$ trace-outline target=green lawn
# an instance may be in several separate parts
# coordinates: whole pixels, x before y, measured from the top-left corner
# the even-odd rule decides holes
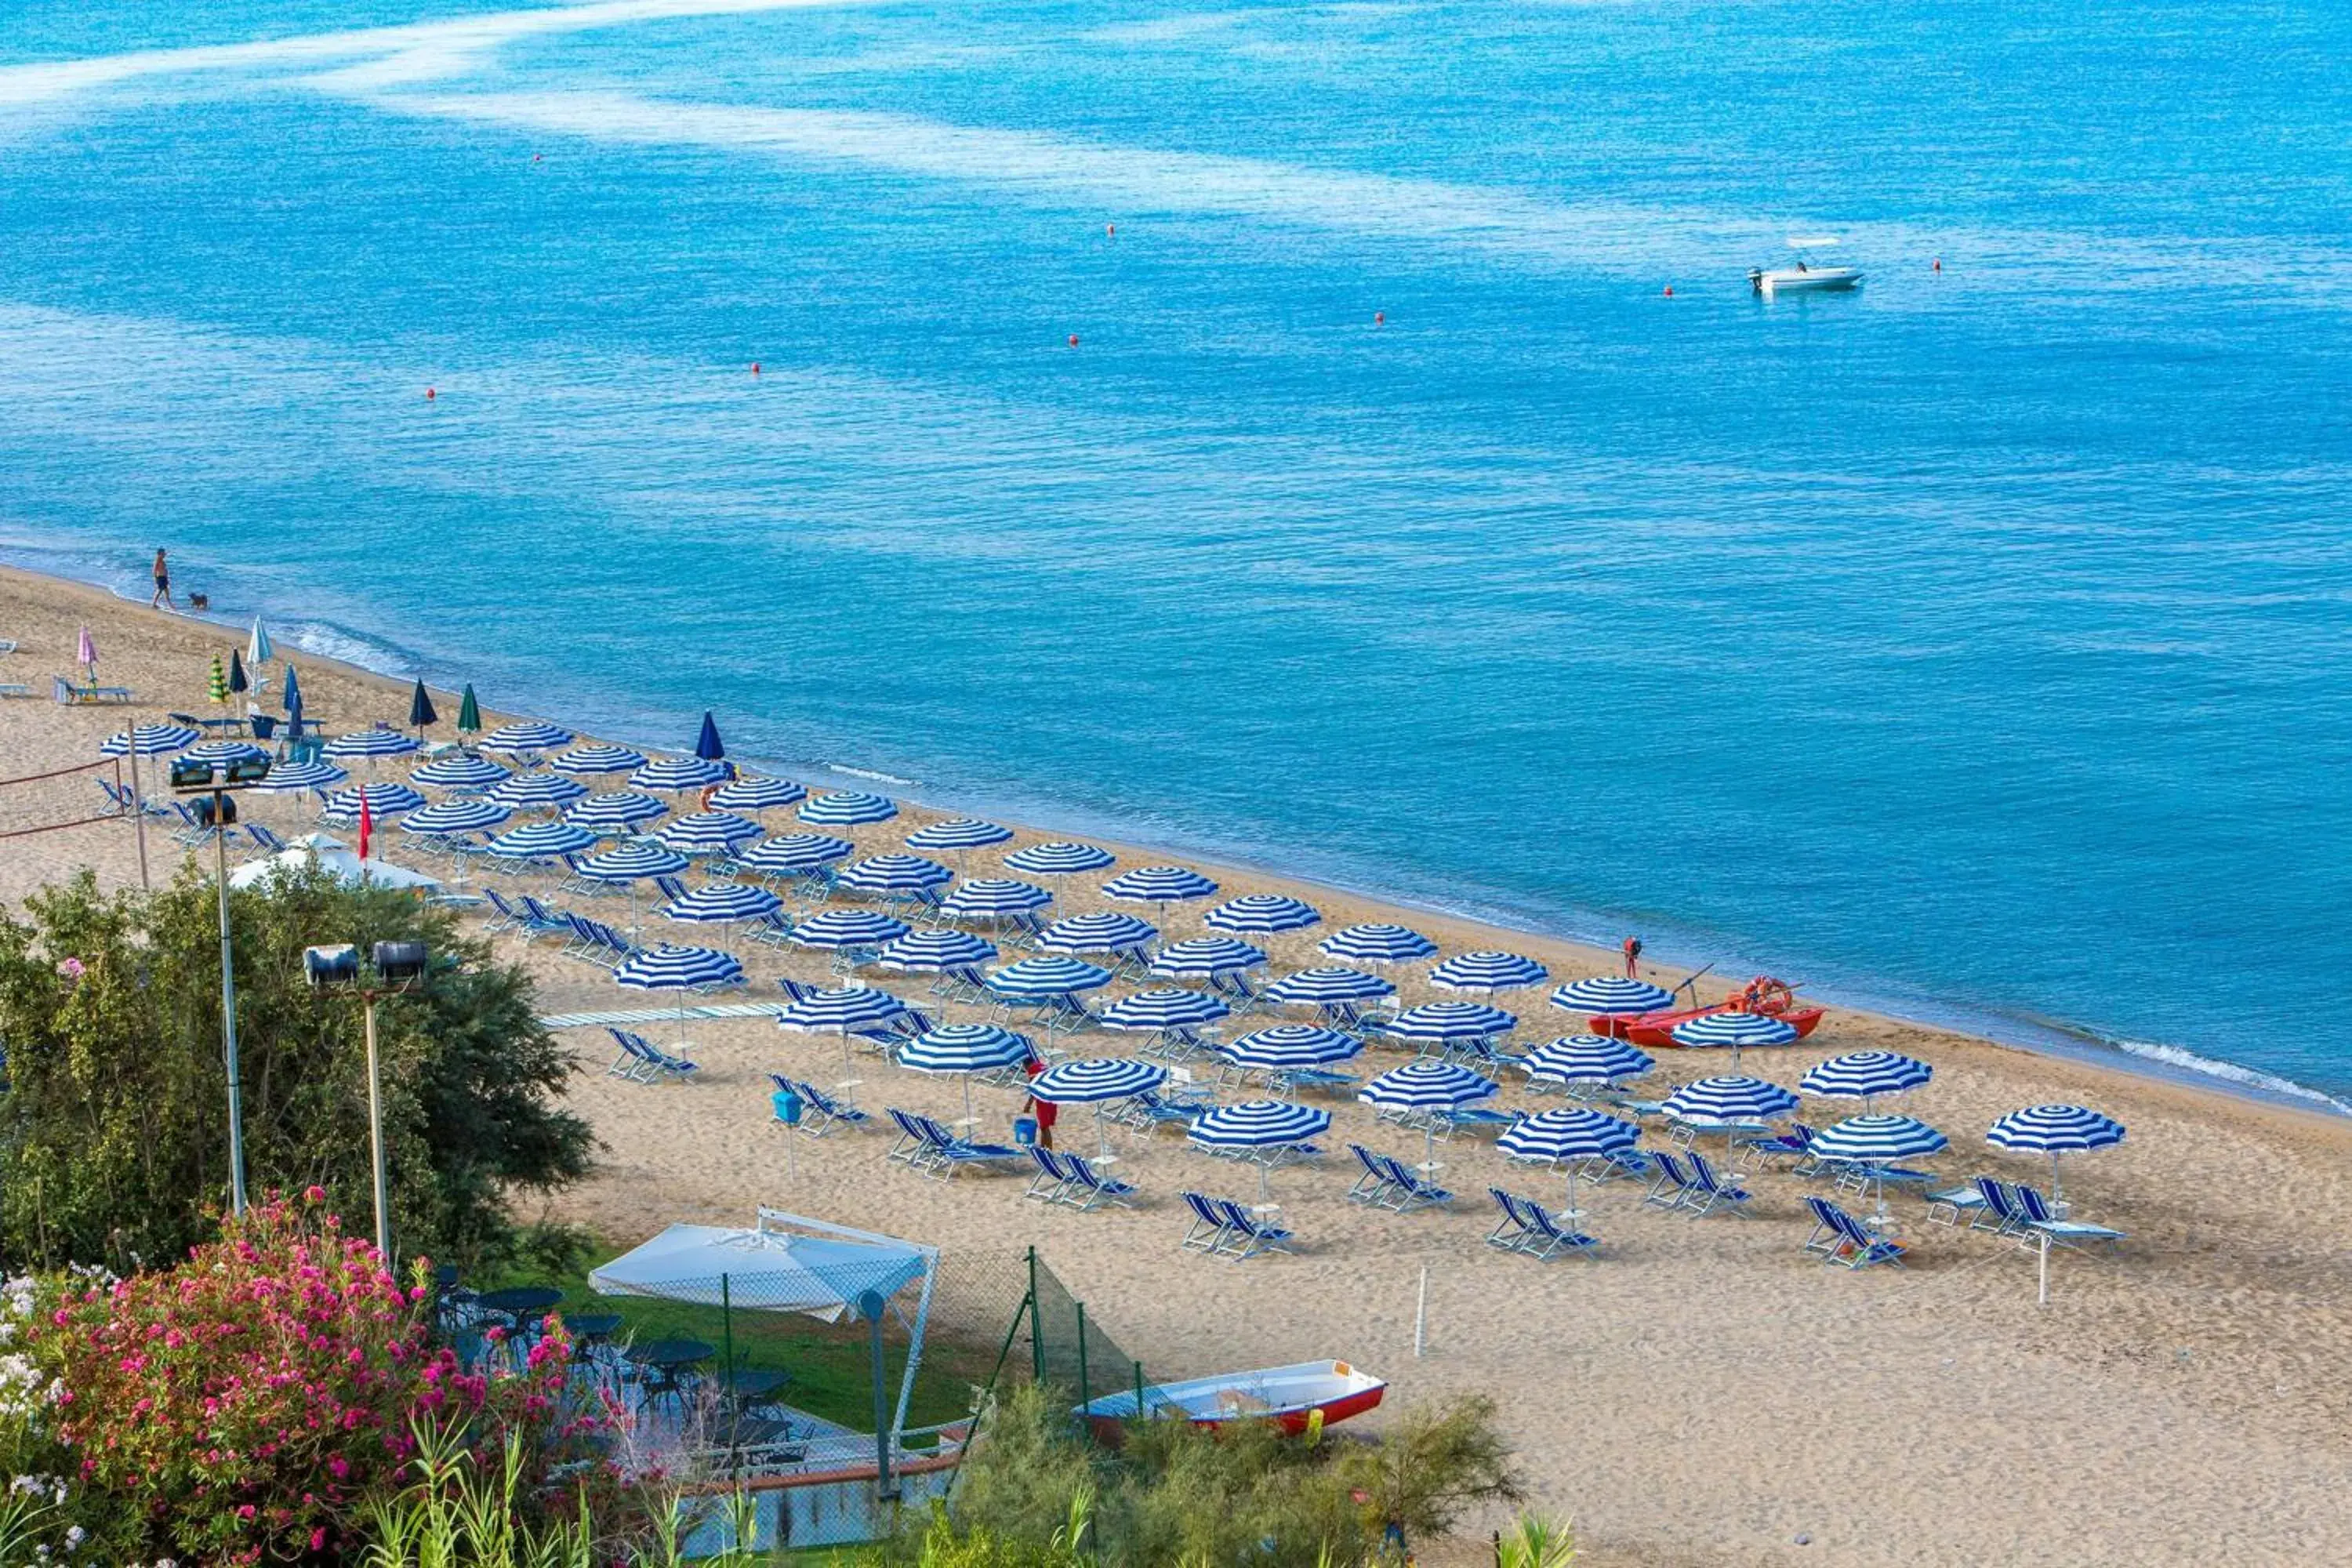
[[[766,1312],[598,1295],[587,1284],[588,1270],[625,1250],[601,1247],[591,1263],[568,1275],[522,1274],[488,1277],[473,1283],[483,1291],[515,1285],[550,1285],[564,1291],[562,1314],[620,1313],[625,1321],[615,1339],[692,1339],[706,1342],[720,1353],[730,1341],[739,1365],[785,1370],[793,1377],[782,1398],[805,1413],[862,1432],[875,1429],[868,1325],[853,1320],[829,1324],[804,1314]],[[955,1420],[970,1412],[972,1388],[988,1381],[1002,1339],[984,1344],[947,1342],[934,1334],[927,1339],[908,1415],[908,1426],[925,1426]],[[887,1385],[894,1407],[908,1351],[907,1332],[893,1320],[885,1331]],[[902,1308],[912,1313],[912,1289],[902,1294]]]

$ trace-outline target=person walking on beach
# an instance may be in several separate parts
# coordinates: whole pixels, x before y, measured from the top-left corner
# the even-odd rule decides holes
[[[172,598],[165,549],[159,547],[154,554],[152,568],[154,593],[151,600],[151,607],[177,608]]]
[[[1048,1151],[1054,1150],[1053,1131],[1057,1110],[1056,1104],[1038,1100],[1032,1095],[1024,1109],[1037,1121],[1037,1144]],[[1024,1068],[1025,1075],[1032,1080],[1045,1070],[1046,1064],[1042,1055],[1033,1047]]]

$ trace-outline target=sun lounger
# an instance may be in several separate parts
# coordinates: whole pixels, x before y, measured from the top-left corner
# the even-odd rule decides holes
[[[1974,1184],[1982,1201],[1982,1208],[1971,1221],[1969,1229],[1990,1231],[1998,1236],[2018,1235],[2025,1229],[2026,1218],[2011,1189],[2005,1184],[1987,1175],[1974,1178]]]
[[[901,1163],[919,1169],[929,1159],[929,1145],[924,1134],[910,1113],[896,1108],[886,1108],[886,1113],[899,1131],[899,1137],[886,1153],[886,1162]]]
[[[1524,1201],[1498,1187],[1489,1187],[1489,1194],[1500,1214],[1496,1226],[1486,1237],[1486,1244],[1503,1250],[1517,1251],[1533,1234],[1521,1207]]]
[[[1677,1154],[1658,1150],[1650,1155],[1654,1175],[1643,1200],[1645,1204],[1674,1209],[1682,1207],[1693,1186],[1693,1177]]]
[[[1437,1135],[1441,1141],[1450,1141],[1455,1131],[1475,1132],[1481,1129],[1507,1129],[1516,1123],[1518,1118],[1511,1113],[1481,1107],[1462,1107],[1435,1110],[1428,1114],[1438,1129]]]
[[[1059,1202],[1075,1180],[1055,1152],[1040,1145],[1028,1145],[1028,1153],[1037,1172],[1024,1193],[1024,1197],[1050,1203]]]
[[[1651,1155],[1638,1149],[1628,1149],[1607,1156],[1591,1156],[1581,1162],[1576,1172],[1580,1176],[1597,1184],[1622,1178],[1648,1179],[1654,1174]]]
[[[2013,1189],[2026,1228],[2036,1237],[2045,1237],[2061,1246],[2080,1248],[2087,1245],[2101,1244],[2112,1247],[2126,1237],[2126,1233],[2091,1224],[2057,1218],[2039,1191],[2021,1183]]]
[[[287,850],[288,845],[268,826],[257,823],[247,823],[245,828],[250,840],[263,851],[272,854],[281,853]]]
[[[1802,1249],[1821,1256],[1825,1263],[1837,1263],[1853,1269],[1890,1262],[1900,1268],[1905,1248],[1895,1241],[1874,1237],[1857,1218],[1836,1205],[1817,1196],[1808,1195],[1804,1200],[1816,1223]]]
[[[1351,1142],[1347,1146],[1360,1167],[1360,1173],[1345,1195],[1351,1201],[1376,1206],[1385,1206],[1382,1201],[1393,1182],[1387,1171],[1382,1158],[1360,1144]]]
[[[1963,1215],[1971,1217],[1984,1209],[1985,1200],[1972,1183],[1965,1185],[1926,1194],[1929,1206],[1927,1216],[1927,1222],[1959,1228]]]
[[[743,926],[741,933],[746,941],[761,945],[777,948],[784,947],[794,926],[791,917],[780,910],[773,910],[756,918]]]
[[[1132,1207],[1130,1201],[1136,1190],[1133,1184],[1103,1173],[1085,1156],[1077,1153],[1064,1153],[1059,1159],[1071,1179],[1071,1184],[1061,1195],[1061,1201],[1071,1205],[1083,1212],[1105,1204]]]
[[[181,826],[171,830],[171,836],[175,842],[191,848],[201,847],[211,839],[216,830],[199,819],[184,801],[173,800],[168,804]]]
[[[1193,1217],[1180,1243],[1180,1248],[1213,1254],[1222,1250],[1229,1224],[1213,1201],[1199,1192],[1184,1191],[1178,1195]]]
[[[1449,1205],[1454,1200],[1454,1194],[1428,1179],[1398,1158],[1375,1154],[1372,1159],[1381,1167],[1390,1184],[1389,1189],[1377,1205],[1401,1214],[1424,1207]]]
[[[925,1145],[925,1158],[917,1167],[944,1179],[967,1167],[996,1167],[1028,1161],[1026,1151],[1013,1146],[969,1141],[957,1136],[933,1119],[909,1113],[908,1118]]]
[[[1167,1096],[1157,1090],[1148,1090],[1125,1100],[1110,1115],[1110,1120],[1150,1134],[1163,1127],[1185,1128],[1202,1112],[1205,1106],[1187,1100]]]
[[[1685,1193],[1684,1205],[1695,1215],[1704,1215],[1720,1208],[1735,1214],[1745,1214],[1753,1194],[1726,1175],[1718,1173],[1704,1154],[1694,1150],[1686,1155],[1692,1186]]]
[[[1811,1170],[1810,1152],[1815,1135],[1811,1128],[1801,1122],[1791,1123],[1787,1131],[1748,1141],[1740,1148],[1740,1163],[1752,1170],[1771,1162],[1780,1168],[1794,1167],[1801,1175]]]
[[[700,1070],[698,1064],[688,1058],[664,1051],[641,1036],[613,1028],[608,1028],[624,1053],[635,1057],[639,1065],[632,1070],[616,1074],[635,1081],[650,1083],[665,1078],[677,1081],[684,1081]]]
[[[800,1130],[813,1138],[827,1135],[835,1126],[861,1129],[871,1124],[871,1115],[855,1104],[846,1083],[835,1086],[835,1091],[829,1091],[812,1081],[790,1079],[772,1072],[771,1078],[778,1089],[796,1093],[803,1106]]]
[[[1228,1222],[1223,1249],[1226,1256],[1236,1262],[1268,1252],[1291,1253],[1288,1243],[1295,1238],[1291,1231],[1230,1199],[1212,1199],[1213,1205]]]
[[[522,929],[531,940],[545,935],[569,935],[572,931],[570,917],[548,908],[531,895],[522,895],[517,902],[523,920]]]
[[[1540,1261],[1562,1255],[1593,1257],[1599,1245],[1598,1239],[1572,1228],[1568,1215],[1555,1215],[1532,1200],[1519,1198],[1519,1204],[1529,1233],[1517,1250]]]
[[[53,677],[53,698],[58,704],[72,705],[106,703],[128,703],[134,700],[134,693],[128,688],[90,685],[87,687],[77,686],[60,677]]]

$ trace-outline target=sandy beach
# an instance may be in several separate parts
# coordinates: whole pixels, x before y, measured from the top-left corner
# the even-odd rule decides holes
[[[555,1209],[627,1243],[674,1219],[740,1219],[762,1202],[986,1256],[1034,1244],[1123,1344],[1161,1377],[1337,1355],[1387,1375],[1398,1403],[1475,1391],[1496,1397],[1541,1506],[1573,1517],[1594,1564],[2328,1563],[2352,1561],[2352,1121],[2032,1053],[1885,1017],[1837,1008],[1808,1041],[1745,1056],[1742,1068],[1789,1086],[1824,1055],[1883,1046],[1933,1063],[1935,1080],[1898,1107],[1951,1135],[1936,1172],[2041,1180],[2047,1163],[1988,1149],[1982,1132],[2003,1111],[2046,1100],[2088,1103],[2129,1125],[2124,1145],[2069,1161],[2064,1185],[2080,1216],[2131,1233],[2115,1258],[2057,1258],[2050,1304],[2037,1308],[2032,1255],[1990,1237],[1926,1226],[1916,1196],[1896,1196],[1909,1266],[1849,1274],[1803,1256],[1805,1182],[1769,1172],[1754,1177],[1754,1215],[1693,1218],[1644,1205],[1631,1183],[1589,1194],[1587,1226],[1605,1242],[1600,1258],[1538,1264],[1485,1247],[1490,1183],[1557,1200],[1557,1177],[1514,1169],[1484,1142],[1442,1146],[1454,1209],[1397,1216],[1346,1203],[1345,1141],[1420,1156],[1421,1142],[1338,1100],[1328,1165],[1277,1172],[1274,1191],[1302,1252],[1237,1266],[1180,1253],[1181,1186],[1244,1194],[1254,1177],[1187,1151],[1177,1139],[1113,1135],[1139,1207],[1082,1215],[1023,1202],[1017,1180],[927,1181],[885,1162],[879,1135],[798,1142],[790,1181],[763,1073],[839,1077],[841,1043],[752,1021],[694,1026],[699,1082],[653,1088],[607,1079],[602,1032],[571,1032],[583,1066],[572,1093],[605,1146],[599,1172]],[[126,721],[205,710],[205,662],[243,634],[23,573],[0,570],[0,680],[33,686],[33,698],[0,701],[0,778],[77,766]],[[1491,946],[1539,957],[1558,980],[1612,971],[1615,955],[1186,858],[1234,893],[1295,890],[1337,925],[1391,918],[1429,933],[1449,952]],[[88,867],[107,885],[137,885],[139,858],[128,822],[0,839],[0,902]],[[405,717],[405,684],[298,653],[308,710],[338,730]],[[593,970],[501,937],[542,981],[545,1012],[646,1005]],[[82,777],[0,790],[0,833],[90,813],[99,791]],[[87,624],[106,680],[139,693],[133,708],[62,708],[47,700]],[[863,1060],[860,1101],[961,1114],[960,1089]],[[1505,998],[1528,1042],[1580,1026],[1529,990]],[[773,995],[773,975],[824,979],[821,960],[759,952],[751,994]],[[1722,1053],[1666,1052],[1648,1089],[1727,1068]],[[942,812],[909,806],[896,821],[845,833],[873,854]],[[1274,973],[1313,963],[1316,930],[1271,942]],[[987,1130],[1002,1136],[1018,1097],[981,1089]],[[286,831],[305,826],[290,802],[255,801],[251,815]],[[1414,1296],[1428,1269],[1428,1352],[1413,1357]],[[183,852],[151,832],[151,875],[171,876]],[[1055,913],[1104,907],[1079,878]],[[1170,935],[1200,934],[1198,904],[1170,915]],[[1398,974],[1408,1002],[1430,999],[1415,967]],[[1125,866],[1179,858],[1114,845]],[[1066,1113],[1065,1142],[1093,1139],[1090,1121]],[[1360,1064],[1375,1071],[1404,1058],[1376,1048]],[[1810,1103],[1817,1124],[1854,1107]],[[1499,1103],[1528,1103],[1516,1080]]]

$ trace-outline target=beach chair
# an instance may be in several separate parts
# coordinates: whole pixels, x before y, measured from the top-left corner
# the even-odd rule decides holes
[[[1979,1176],[1974,1179],[1974,1184],[1982,1201],[1982,1209],[1971,1220],[1969,1229],[1989,1231],[1998,1236],[2012,1236],[2024,1232],[2026,1220],[2013,1192],[2007,1184],[1989,1176]]]
[[[1835,1218],[1842,1211],[1834,1205],[1817,1195],[1806,1194],[1802,1201],[1814,1218],[1814,1224],[1801,1249],[1804,1253],[1827,1257],[1835,1253],[1843,1244],[1843,1230]]]
[[[1213,1200],[1197,1192],[1184,1191],[1178,1194],[1193,1217],[1180,1242],[1180,1249],[1213,1254],[1222,1250],[1228,1223]]]
[[[1533,1201],[1521,1199],[1531,1234],[1528,1243],[1519,1250],[1541,1261],[1560,1255],[1594,1257],[1599,1244],[1597,1237],[1567,1227],[1565,1215],[1556,1216]]]
[[[55,701],[64,705],[74,705],[101,703],[127,703],[133,700],[133,693],[126,687],[77,686],[61,677],[53,677],[52,695]]]
[[[582,873],[579,858],[566,853],[559,858],[566,873],[554,890],[560,896],[602,897],[614,894],[616,890],[614,886]]]
[[[265,853],[275,854],[285,852],[289,847],[285,841],[266,826],[257,823],[249,823],[245,826],[249,839]]]
[[[1655,1173],[1643,1200],[1645,1204],[1674,1209],[1681,1208],[1693,1185],[1693,1177],[1677,1155],[1664,1151],[1652,1152],[1651,1161]]]
[[[2059,1245],[2080,1249],[2088,1245],[2105,1245],[2112,1247],[2126,1237],[2126,1233],[2095,1225],[2057,1218],[2037,1189],[2021,1183],[2013,1189],[2026,1229],[2037,1237],[2045,1237]]]
[[[616,1045],[616,1054],[607,1067],[606,1075],[639,1082],[637,1074],[647,1065],[635,1047],[634,1037],[617,1027],[607,1026],[607,1031]]]
[[[517,903],[523,918],[522,930],[529,940],[549,935],[568,935],[572,931],[570,917],[549,909],[531,895],[521,895]]]
[[[1457,1131],[1475,1133],[1479,1129],[1508,1129],[1519,1119],[1512,1113],[1481,1107],[1442,1108],[1430,1112],[1429,1116],[1438,1129],[1437,1137],[1442,1142],[1449,1142]]]
[[[1388,1190],[1393,1184],[1384,1168],[1382,1159],[1361,1144],[1351,1142],[1346,1145],[1360,1167],[1360,1173],[1345,1194],[1349,1201],[1377,1206],[1385,1206],[1383,1201]]]
[[[794,980],[788,976],[778,976],[776,984],[790,1003],[803,1001],[821,989]]]
[[[1927,1223],[1943,1225],[1955,1229],[1959,1228],[1963,1215],[1972,1218],[1985,1208],[1985,1199],[1971,1182],[1967,1184],[1925,1195],[1929,1205],[1927,1215]]]
[[[570,933],[559,949],[558,957],[592,961],[603,946],[601,940],[593,932],[589,922],[578,915],[565,912],[562,919]]]
[[[662,901],[667,904],[687,897],[688,889],[677,877],[668,875],[661,875],[652,879]]]
[[[804,1104],[802,1130],[812,1136],[824,1136],[837,1125],[857,1131],[871,1124],[870,1114],[855,1105],[849,1083],[835,1085],[835,1092],[827,1090],[813,1082],[801,1081],[794,1086]]]
[[[484,898],[493,912],[484,922],[485,934],[495,934],[520,928],[523,917],[496,889],[486,888],[482,889]]]
[[[1597,1185],[1622,1178],[1646,1179],[1654,1175],[1651,1155],[1638,1149],[1628,1149],[1610,1155],[1588,1157],[1579,1164],[1577,1174]]]
[[[1027,1198],[1051,1203],[1060,1202],[1075,1180],[1056,1153],[1037,1144],[1028,1145],[1028,1152],[1036,1171],[1024,1194]]]
[[[1843,1234],[1848,1246],[1841,1252],[1832,1255],[1829,1261],[1841,1263],[1851,1270],[1882,1263],[1892,1263],[1901,1268],[1906,1248],[1901,1243],[1874,1235],[1860,1220],[1848,1212],[1832,1206],[1832,1219]]]
[[[169,805],[180,826],[171,830],[171,837],[185,847],[198,847],[208,842],[216,830],[200,820],[185,802],[173,799]]]
[[[685,1081],[700,1070],[699,1065],[690,1059],[669,1053],[654,1045],[644,1037],[632,1035],[630,1038],[637,1050],[646,1059],[654,1071],[645,1081],[666,1078],[675,1081]]]
[[[1213,1199],[1209,1201],[1227,1221],[1226,1257],[1237,1262],[1268,1252],[1290,1253],[1294,1233],[1271,1220],[1259,1217],[1233,1199]]]
[[[1129,1200],[1137,1190],[1133,1184],[1099,1173],[1085,1156],[1074,1152],[1060,1155],[1060,1161],[1071,1179],[1071,1185],[1062,1195],[1062,1200],[1085,1212],[1106,1203],[1131,1208]]]
[[[746,941],[764,946],[780,949],[785,946],[794,925],[791,917],[781,910],[772,910],[748,922],[740,931]]]
[[[1816,1133],[1803,1122],[1795,1122],[1784,1132],[1748,1141],[1740,1148],[1740,1163],[1748,1169],[1760,1168],[1769,1162],[1780,1162],[1799,1174],[1808,1174],[1814,1166],[1809,1155]]]
[[[131,793],[127,786],[119,789],[110,782],[102,778],[93,780],[107,799],[109,805],[102,810],[101,815],[126,815],[131,810]]]
[[[1523,1200],[1497,1187],[1489,1187],[1489,1193],[1500,1214],[1496,1226],[1486,1237],[1486,1244],[1503,1250],[1517,1251],[1531,1237],[1532,1231],[1522,1210]]]
[[[910,1114],[908,1118],[928,1147],[929,1161],[922,1168],[928,1173],[950,1179],[957,1171],[969,1167],[1000,1168],[1007,1164],[1026,1162],[1026,1152],[1014,1146],[970,1141],[961,1138],[931,1118]]]
[[[1753,1194],[1726,1175],[1718,1173],[1704,1154],[1695,1150],[1686,1156],[1692,1184],[1685,1195],[1684,1205],[1695,1215],[1702,1216],[1719,1208],[1737,1214],[1746,1214]]]
[[[903,1163],[914,1168],[922,1168],[930,1159],[929,1143],[911,1114],[897,1108],[886,1108],[886,1113],[899,1131],[899,1137],[886,1153],[886,1162]]]
[[[1163,1127],[1187,1128],[1205,1109],[1204,1105],[1187,1100],[1169,1097],[1157,1090],[1147,1090],[1124,1100],[1110,1115],[1111,1120],[1150,1136]]]
[[[1423,1176],[1398,1158],[1375,1154],[1372,1159],[1381,1166],[1390,1184],[1389,1190],[1378,1205],[1401,1214],[1424,1207],[1449,1205],[1454,1200],[1454,1194]]]

